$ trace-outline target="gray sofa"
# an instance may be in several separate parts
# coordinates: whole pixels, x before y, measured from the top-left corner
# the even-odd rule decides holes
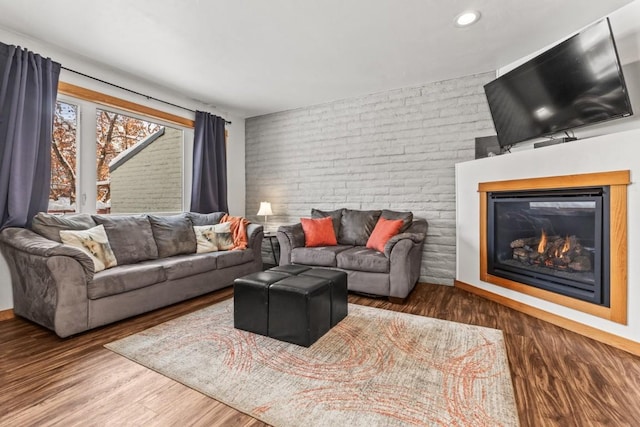
[[[331,217],[338,246],[305,247],[305,237],[301,223],[278,227],[277,236],[280,246],[280,265],[294,264],[332,268],[348,272],[348,289],[352,291],[389,297],[392,302],[401,303],[409,295],[419,278],[422,255],[422,250],[428,227],[425,219],[414,219],[412,212],[399,212],[387,210],[367,211],[340,209],[328,212],[312,209],[312,218]],[[390,239],[386,244],[382,253],[366,247],[366,243],[380,217],[388,219],[402,219],[404,223],[400,233]]]
[[[54,331],[59,337],[65,337],[210,292],[231,285],[234,279],[262,269],[261,248],[264,230],[261,225],[249,224],[247,228],[248,249],[202,253],[196,253],[196,240],[192,225],[211,225],[219,222],[224,213],[201,214],[184,213],[171,216],[135,215],[122,217],[81,214],[58,216],[39,214],[34,218],[32,229],[6,228],[0,232],[0,247],[10,268],[15,314],[30,320]],[[59,231],[88,229],[103,224],[118,266],[94,273],[94,262],[86,253],[75,247],[61,243]]]

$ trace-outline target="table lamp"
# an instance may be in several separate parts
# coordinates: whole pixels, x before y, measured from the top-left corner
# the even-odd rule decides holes
[[[266,227],[268,218],[266,218],[270,215],[274,215],[273,214],[271,206],[271,203],[266,201],[262,201],[264,202],[260,202],[260,205],[259,210],[257,214],[259,216],[264,216],[265,218],[265,223],[264,225],[266,229]]]

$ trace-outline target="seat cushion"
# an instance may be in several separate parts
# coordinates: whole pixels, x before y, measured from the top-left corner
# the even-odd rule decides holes
[[[148,215],[152,231],[158,250],[158,257],[164,258],[176,255],[193,253],[196,252],[196,237],[190,220],[184,213],[179,215],[165,216]]]
[[[194,254],[182,255],[150,261],[148,262],[161,266],[165,269],[166,275],[168,280],[174,280],[206,272],[217,269],[217,257],[210,253],[205,253],[201,254]]]
[[[234,266],[244,264],[254,260],[253,250],[244,249],[246,250],[236,250],[217,252],[212,253],[213,256],[217,257],[217,265],[218,269],[221,269]]]
[[[97,299],[149,286],[166,280],[166,275],[164,269],[161,265],[150,263],[145,263],[141,264],[120,266],[105,270],[95,274],[94,279],[87,285],[87,292],[89,299]]]
[[[339,245],[337,246],[313,247],[304,247],[294,248],[291,252],[291,261],[296,264],[311,265],[319,266],[336,267],[336,255],[341,252],[351,248],[353,246],[343,245]]]
[[[381,214],[380,210],[372,211],[365,211],[345,209],[342,215],[340,229],[338,237],[338,244],[343,245],[365,246]]]
[[[93,215],[95,223],[104,225],[111,247],[116,257],[118,265],[132,264],[141,261],[158,258],[158,249],[153,236],[151,225],[146,215],[116,216]]]
[[[384,254],[372,249],[370,249],[363,247],[355,247],[342,252],[337,255],[337,267],[343,269],[361,271],[383,273],[388,273],[390,268],[389,260]]]

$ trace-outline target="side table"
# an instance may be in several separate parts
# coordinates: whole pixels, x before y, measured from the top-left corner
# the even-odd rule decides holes
[[[268,240],[269,242],[275,266],[279,265],[274,244],[274,240],[275,240],[277,244],[277,236],[276,232],[264,232],[264,238]]]

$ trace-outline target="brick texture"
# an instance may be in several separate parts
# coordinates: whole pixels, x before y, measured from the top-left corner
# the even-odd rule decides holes
[[[494,134],[493,125],[482,86],[494,78],[493,72],[460,78],[386,92],[251,118],[246,120],[246,209],[248,215],[257,212],[261,200],[272,202],[274,216],[269,218],[270,223],[295,223],[303,216],[309,216],[311,208],[330,210],[335,208],[408,210],[430,222],[423,255],[420,280],[427,283],[452,284],[455,274],[455,163],[474,159],[476,137]]]
[[[130,159],[111,174],[111,213],[115,214],[120,213],[177,212],[182,210],[182,161],[183,140],[182,131],[166,127],[164,134]]]

